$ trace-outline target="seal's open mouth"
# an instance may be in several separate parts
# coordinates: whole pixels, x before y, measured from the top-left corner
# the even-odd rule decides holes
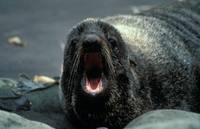
[[[83,88],[87,93],[95,95],[93,94],[96,94],[102,92],[104,88],[104,79],[104,67],[103,58],[100,52],[91,52],[89,53],[85,53],[83,57],[84,63],[84,67],[83,84]]]

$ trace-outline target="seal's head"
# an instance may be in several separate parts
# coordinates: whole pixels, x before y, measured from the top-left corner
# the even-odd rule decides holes
[[[127,52],[124,42],[120,34],[114,27],[109,24],[99,20],[91,19],[87,19],[79,24],[71,30],[68,36],[67,42],[64,55],[63,74],[62,72],[61,85],[65,102],[65,110],[68,114],[72,114],[79,119],[85,123],[91,124],[96,124],[103,127],[105,121],[105,117],[110,109],[113,108],[114,104],[118,102],[122,96],[126,95],[125,91],[126,91],[129,84],[129,78],[127,74],[128,65]]]

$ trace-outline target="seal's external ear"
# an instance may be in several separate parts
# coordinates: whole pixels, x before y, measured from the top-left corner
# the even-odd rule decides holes
[[[129,63],[131,67],[136,67],[137,63],[136,65],[136,62],[130,59],[129,58]]]

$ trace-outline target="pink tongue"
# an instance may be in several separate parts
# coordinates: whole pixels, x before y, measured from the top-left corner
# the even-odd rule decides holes
[[[86,85],[87,86],[88,86],[93,90],[97,89],[99,86],[100,80],[102,79],[98,78],[96,79],[89,79],[91,80],[85,79],[87,80]]]

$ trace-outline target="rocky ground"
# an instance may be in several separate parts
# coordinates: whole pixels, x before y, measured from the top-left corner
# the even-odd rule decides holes
[[[62,109],[62,107],[59,101],[58,86],[55,80],[55,83],[50,84],[48,80],[36,82],[22,76],[17,80],[5,78],[0,78],[0,91],[5,91],[0,93],[0,129],[39,129],[37,128],[44,129],[77,129],[66,119]],[[135,119],[128,125],[123,129],[200,129],[200,114],[190,112],[175,110],[159,110],[155,111],[149,112]],[[100,129],[106,129],[105,127]],[[47,83],[43,83],[46,81]]]

